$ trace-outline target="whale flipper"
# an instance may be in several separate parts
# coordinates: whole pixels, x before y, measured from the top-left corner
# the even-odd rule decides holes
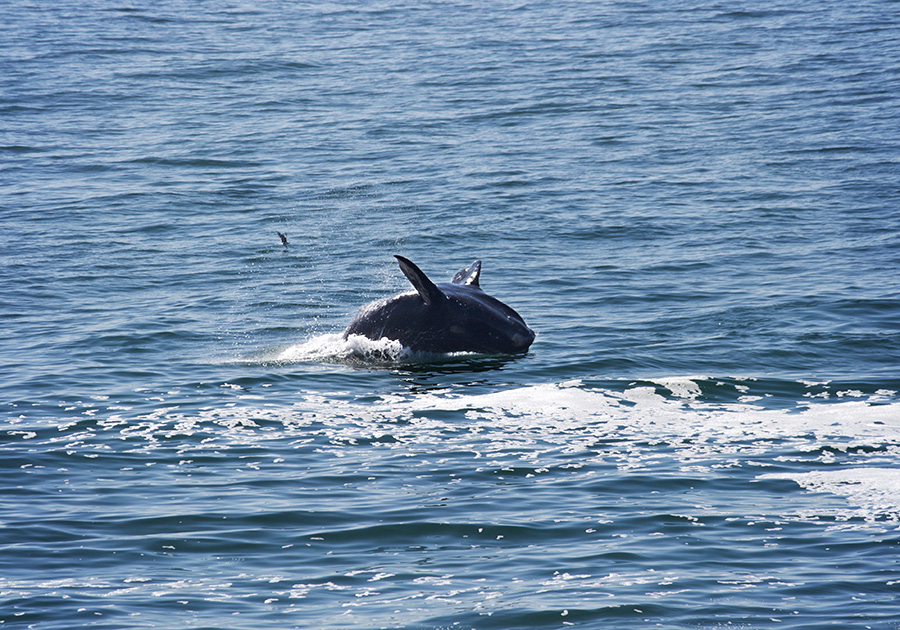
[[[430,306],[441,302],[445,297],[439,288],[413,263],[409,260],[399,255],[394,255],[399,263],[400,268],[404,274],[409,280],[426,305]]]
[[[480,288],[479,281],[480,277],[481,265],[482,264],[480,260],[476,260],[468,267],[463,269],[456,273],[451,282],[455,284],[460,284],[468,286],[472,286]]]

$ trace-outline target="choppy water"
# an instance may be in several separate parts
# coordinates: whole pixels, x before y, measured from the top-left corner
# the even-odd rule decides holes
[[[615,2],[371,3],[42,3],[17,0],[0,5],[0,375],[0,624],[5,628],[709,628],[900,628],[900,23],[896,1],[733,4]],[[408,255],[438,282],[480,257],[483,287],[519,311],[539,335],[526,357],[461,357],[430,363],[384,360],[391,348],[350,346],[337,336],[361,304],[407,288],[391,254]]]

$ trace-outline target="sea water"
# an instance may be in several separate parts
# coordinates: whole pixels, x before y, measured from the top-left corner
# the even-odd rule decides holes
[[[11,0],[0,5],[0,312],[0,626],[7,628],[461,628],[899,628],[900,614],[900,5],[886,0],[757,3],[516,1],[426,3],[253,1],[55,2]],[[408,256],[438,283],[480,258],[483,288],[518,311],[538,335],[528,354],[512,357],[414,357],[390,341],[343,340],[339,333],[363,304],[410,288],[392,254]]]

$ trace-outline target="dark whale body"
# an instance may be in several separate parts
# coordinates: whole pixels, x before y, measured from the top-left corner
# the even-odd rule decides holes
[[[414,292],[403,293],[363,306],[342,335],[345,340],[351,335],[359,335],[375,341],[386,338],[398,341],[405,347],[415,352],[436,353],[470,352],[487,355],[524,353],[534,340],[535,334],[512,308],[483,292],[479,285],[481,261],[477,261],[457,273],[450,283],[435,284],[412,262],[401,256],[395,256],[403,272],[415,288]]]

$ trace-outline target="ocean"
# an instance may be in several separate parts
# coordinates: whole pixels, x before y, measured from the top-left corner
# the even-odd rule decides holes
[[[727,3],[615,1],[382,2],[11,0],[0,4],[0,623],[3,629],[538,629],[589,628],[744,629],[900,628],[900,6],[888,0]],[[383,341],[342,340],[341,332],[362,305],[410,288],[393,255],[409,257],[436,283],[481,259],[481,287],[519,312],[538,336],[526,355],[418,357]]]

